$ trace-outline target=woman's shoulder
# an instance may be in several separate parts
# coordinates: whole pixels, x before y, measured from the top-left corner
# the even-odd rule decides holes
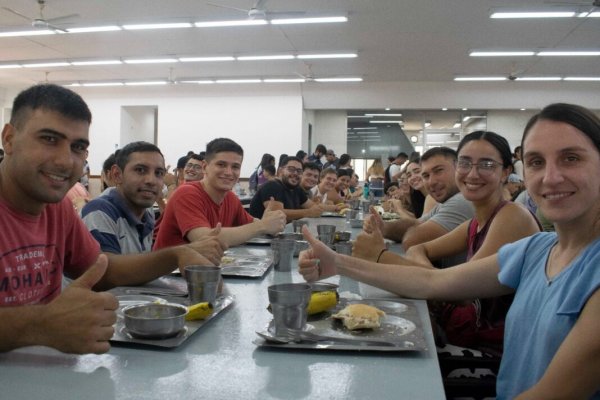
[[[520,222],[532,222],[537,225],[535,218],[531,212],[527,208],[521,204],[510,201],[507,201],[498,211],[496,215],[496,219],[500,221],[506,221],[511,223]]]

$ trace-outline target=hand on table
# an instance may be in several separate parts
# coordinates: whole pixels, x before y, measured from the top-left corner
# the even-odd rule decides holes
[[[384,221],[374,207],[370,206],[370,214],[364,219],[363,226],[363,230],[367,233],[373,233],[374,230],[377,229],[383,234],[384,230]]]
[[[92,292],[92,288],[105,274],[108,263],[106,255],[101,254],[95,263],[82,275],[68,286],[58,297],[48,304],[40,314],[39,332],[43,337],[40,344],[47,345],[66,353],[74,353],[78,354],[93,353],[99,354],[107,352],[110,348],[109,340],[114,334],[113,324],[117,321],[116,310],[119,304],[115,296],[107,292]]]
[[[187,265],[219,265],[224,252],[229,247],[219,237],[221,230],[221,224],[219,223],[210,232],[199,239],[179,247],[180,248],[178,256],[178,265],[183,275],[183,268]]]
[[[306,213],[305,217],[312,218],[317,218],[321,216],[323,210],[318,203],[311,206],[311,207],[306,209]]]
[[[314,237],[309,231],[306,225],[302,226],[302,232],[304,237],[308,242],[310,246],[308,250],[301,251],[299,255],[299,271],[306,281],[311,282],[337,274],[337,270],[335,266],[335,262],[337,255],[334,251]]]
[[[376,262],[382,250],[386,248],[385,242],[382,233],[379,229],[375,229],[370,233],[364,232],[358,235],[353,245],[352,256],[366,260]]]

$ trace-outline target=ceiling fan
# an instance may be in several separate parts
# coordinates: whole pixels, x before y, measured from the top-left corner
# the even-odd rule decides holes
[[[231,9],[242,12],[246,13],[249,19],[255,20],[258,19],[263,19],[275,17],[285,18],[286,17],[294,17],[301,16],[307,13],[303,11],[296,11],[274,12],[268,11],[265,6],[266,0],[257,0],[254,4],[250,9],[244,9],[221,4],[211,3],[207,3],[207,5],[223,8]]]
[[[31,24],[34,28],[45,29],[49,29],[62,32],[67,32],[67,30],[54,24],[60,23],[64,20],[71,18],[78,17],[80,14],[71,14],[54,18],[50,18],[48,19],[44,18],[43,11],[46,4],[46,0],[37,0],[39,7],[39,18],[32,18],[25,15],[19,12],[7,7],[1,7],[5,10],[23,18],[31,22]]]

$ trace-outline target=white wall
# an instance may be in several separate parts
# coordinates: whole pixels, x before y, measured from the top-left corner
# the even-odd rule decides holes
[[[518,110],[507,111],[497,110],[492,110],[487,112],[487,130],[498,133],[507,139],[512,150],[521,144],[521,139],[523,131],[527,122],[537,111],[533,110],[520,111]]]
[[[120,143],[128,143],[136,141],[145,141],[151,143],[155,143],[156,121],[157,106],[127,106],[121,108],[121,120]]]
[[[323,144],[328,149],[332,148],[338,157],[347,151],[347,112],[340,110],[319,110],[314,112],[315,118],[313,126],[313,148],[311,152],[313,151],[317,144]]]

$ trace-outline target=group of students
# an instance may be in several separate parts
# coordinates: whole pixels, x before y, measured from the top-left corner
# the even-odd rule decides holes
[[[431,149],[421,157],[421,176],[430,193],[438,203],[432,211],[444,207],[453,199],[472,203],[472,215],[450,230],[442,221],[450,221],[451,214],[433,224],[432,218],[411,220],[407,218],[385,224],[375,213],[369,217],[354,246],[353,257],[337,254],[304,230],[310,249],[300,254],[299,271],[308,282],[339,274],[376,286],[405,297],[451,302],[450,319],[457,305],[469,307],[475,303],[479,326],[474,331],[462,332],[450,340],[503,344],[504,349],[497,383],[497,399],[539,399],[543,398],[600,399],[600,290],[600,175],[600,118],[583,107],[566,104],[552,104],[531,118],[524,130],[522,145],[525,182],[529,194],[547,219],[553,222],[556,232],[542,232],[534,216],[527,209],[503,199],[503,186],[512,170],[509,146],[502,137],[490,132],[475,132],[463,137],[457,152],[442,148]],[[466,252],[466,262],[447,268],[435,268],[434,263]],[[401,256],[386,249],[383,237],[393,237],[401,242],[407,253]]]
[[[507,141],[493,132],[475,132],[463,137],[457,152],[447,148],[432,148],[406,169],[411,188],[436,201],[430,209],[386,223],[374,212],[365,220],[364,231],[355,242],[352,256],[339,255],[304,231],[311,248],[300,255],[299,271],[309,282],[339,273],[404,296],[442,301],[439,323],[450,341],[470,346],[477,343],[505,345],[498,380],[498,398],[600,398],[600,326],[597,315],[600,311],[599,225],[600,195],[600,119],[586,108],[565,104],[553,104],[534,116],[525,128],[522,145],[524,170],[528,192],[544,215],[555,224],[556,233],[542,233],[534,216],[526,209],[503,198],[503,186],[511,171],[511,156]],[[300,184],[309,164],[294,156],[284,159],[277,179],[265,183],[254,196],[248,213],[231,190],[238,181],[244,154],[241,147],[231,139],[218,138],[208,143],[201,167],[203,179],[180,185],[167,202],[152,250],[147,236],[155,222],[148,211],[162,190],[166,173],[164,158],[156,146],[143,142],[130,143],[118,152],[109,173],[116,186],[85,205],[80,218],[65,194],[80,177],[87,149],[91,113],[81,97],[65,88],[45,83],[22,91],[14,101],[10,122],[4,126],[1,138],[6,157],[0,165],[0,242],[2,246],[0,268],[0,351],[5,351],[28,345],[46,345],[72,353],[101,353],[109,350],[118,303],[113,295],[100,291],[114,286],[142,284],[189,264],[218,264],[224,250],[259,234],[280,232],[289,220],[320,216],[328,204],[310,200]],[[446,323],[463,308],[476,312],[478,327],[465,331],[454,330]],[[404,256],[388,251],[383,238],[403,242]],[[63,274],[75,280],[61,291]]]

